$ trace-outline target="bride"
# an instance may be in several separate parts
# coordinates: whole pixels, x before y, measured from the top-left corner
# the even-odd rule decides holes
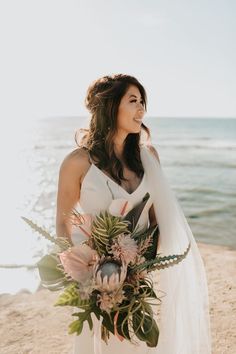
[[[135,345],[126,340],[122,341],[112,334],[107,344],[100,339],[100,323],[94,317],[94,329],[92,333],[85,325],[81,334],[75,337],[74,354],[91,354],[95,353],[130,354],[134,352],[138,354],[210,354],[211,349],[207,285],[204,266],[196,243],[185,217],[173,192],[170,187],[162,169],[157,151],[150,144],[150,131],[143,123],[147,102],[145,89],[137,79],[128,75],[119,74],[111,76],[105,76],[94,81],[88,88],[85,104],[91,115],[89,130],[83,130],[83,135],[78,144],[78,148],[65,157],[60,169],[57,199],[57,217],[56,224],[58,236],[68,236],[75,245],[83,241],[66,217],[74,207],[79,207],[86,214],[96,215],[103,210],[107,210],[113,198],[124,198],[134,205],[139,203],[145,194],[149,191],[150,197],[139,219],[139,227],[145,228],[158,224],[160,232],[157,253],[164,255],[183,253],[190,241],[191,249],[186,259],[176,266],[160,271],[155,278],[155,290],[163,293],[157,320],[160,334],[157,348],[148,348],[145,343],[140,341]]]

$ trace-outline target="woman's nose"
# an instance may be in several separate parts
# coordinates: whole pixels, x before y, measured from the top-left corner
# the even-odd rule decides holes
[[[144,108],[142,104],[140,102],[138,105],[138,111],[140,112],[144,112]]]

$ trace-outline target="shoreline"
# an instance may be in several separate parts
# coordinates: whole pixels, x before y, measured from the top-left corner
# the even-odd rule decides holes
[[[69,308],[53,307],[59,292],[51,292],[39,287],[33,294],[25,288],[15,294],[0,294],[0,309],[1,313],[0,322],[0,332],[1,336],[0,351],[5,354],[18,354],[20,353],[39,354],[47,352],[53,354],[71,353],[72,350],[74,337],[67,334],[68,324],[73,320],[71,314],[73,309]],[[226,246],[212,245],[200,242],[197,242],[205,266],[208,284],[210,308],[210,312],[212,339],[212,353],[217,354],[227,353],[232,354],[236,353],[236,324],[234,320],[236,315],[236,277],[235,273],[236,265],[236,249]]]

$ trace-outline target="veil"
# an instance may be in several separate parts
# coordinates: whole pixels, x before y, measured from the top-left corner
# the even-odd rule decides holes
[[[195,240],[187,221],[177,200],[174,193],[171,189],[159,162],[147,146],[142,145],[140,153],[142,162],[148,181],[150,188],[150,194],[153,201],[154,209],[160,232],[159,239],[159,243],[157,252],[164,256],[165,255],[184,253],[190,241],[191,245],[190,250],[186,258],[181,262],[173,267],[162,270],[154,277],[154,284],[157,295],[160,289],[165,295],[161,298],[160,313],[157,319],[158,325],[160,332],[158,346],[155,348],[150,348],[149,354],[211,354],[211,340],[207,283],[204,265]]]

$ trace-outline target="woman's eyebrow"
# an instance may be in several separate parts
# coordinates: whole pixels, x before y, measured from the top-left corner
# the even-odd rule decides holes
[[[137,98],[137,96],[133,94],[132,94],[128,97],[131,98],[129,97],[133,97]],[[141,99],[143,98],[141,97],[140,97]]]

